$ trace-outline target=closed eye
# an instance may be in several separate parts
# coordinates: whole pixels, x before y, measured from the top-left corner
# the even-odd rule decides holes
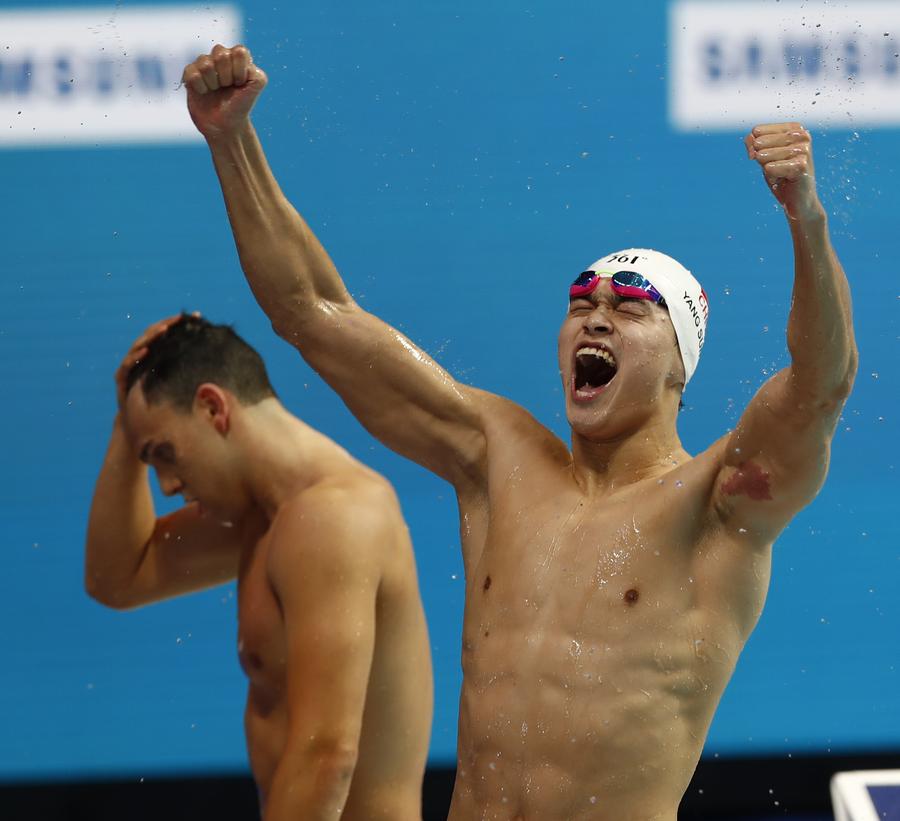
[[[577,314],[591,311],[594,307],[593,303],[589,300],[583,299],[570,300],[569,309],[569,314]]]
[[[643,315],[647,313],[649,308],[648,300],[634,297],[620,297],[616,307],[620,310],[637,315]]]

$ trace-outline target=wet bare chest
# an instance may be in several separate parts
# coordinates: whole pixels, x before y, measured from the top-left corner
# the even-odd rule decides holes
[[[694,581],[691,545],[675,519],[667,513],[665,499],[641,501],[637,496],[594,506],[573,494],[547,493],[544,500],[508,494],[494,505],[484,551],[468,582],[465,646],[467,650],[493,637],[516,643],[528,642],[533,650],[541,652],[546,641],[559,644],[586,634],[594,642],[605,641],[685,611],[692,606]]]

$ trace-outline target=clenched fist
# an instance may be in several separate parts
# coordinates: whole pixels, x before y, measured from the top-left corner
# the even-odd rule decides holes
[[[188,109],[194,123],[204,137],[211,138],[229,134],[246,123],[255,102],[267,83],[266,74],[254,64],[249,50],[241,44],[228,48],[217,44],[208,55],[202,55],[185,68],[182,81],[187,90]]]
[[[760,124],[744,139],[749,158],[758,162],[761,167],[766,181],[777,200],[781,203],[790,219],[801,220],[825,213],[816,192],[810,133],[798,123]]]

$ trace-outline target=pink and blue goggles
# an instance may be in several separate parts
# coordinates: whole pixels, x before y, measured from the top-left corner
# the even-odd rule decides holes
[[[608,272],[585,271],[571,284],[568,298],[573,299],[586,296],[593,292],[602,279],[610,279],[612,289],[618,296],[650,300],[662,306],[666,305],[665,300],[655,287],[642,275],[633,271],[622,270],[614,273],[610,278]]]

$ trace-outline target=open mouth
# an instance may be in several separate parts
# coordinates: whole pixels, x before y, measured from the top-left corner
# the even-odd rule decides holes
[[[585,346],[576,351],[573,384],[575,399],[588,400],[597,395],[614,377],[617,371],[617,364],[613,354],[604,348]]]

